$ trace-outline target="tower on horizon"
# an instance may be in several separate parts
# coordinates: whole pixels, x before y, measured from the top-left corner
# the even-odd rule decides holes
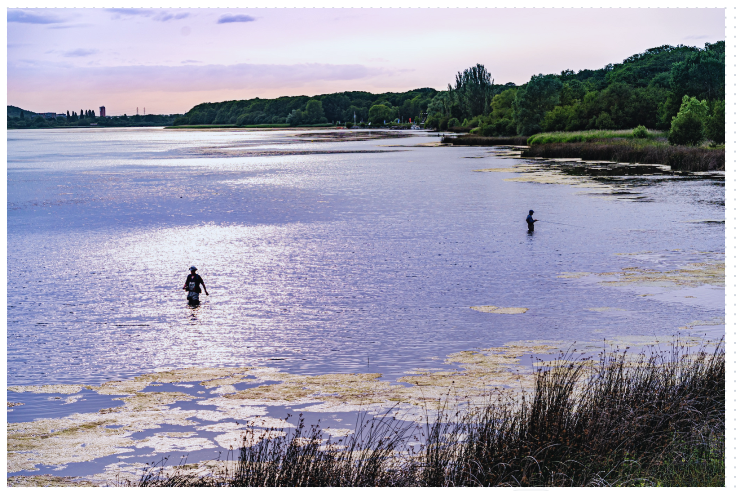
[[[106,117],[106,113],[105,106],[100,106],[99,109],[99,117],[104,118]]]

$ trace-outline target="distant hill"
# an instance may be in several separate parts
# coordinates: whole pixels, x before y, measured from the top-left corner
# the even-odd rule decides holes
[[[8,105],[7,108],[7,116],[14,117],[19,117],[22,110],[25,116],[30,117],[34,117],[38,115],[38,113],[17,107],[16,106]]]

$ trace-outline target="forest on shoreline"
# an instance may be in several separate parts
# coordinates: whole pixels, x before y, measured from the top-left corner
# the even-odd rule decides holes
[[[631,56],[620,63],[593,70],[565,70],[558,74],[534,74],[527,83],[519,86],[512,83],[496,84],[485,67],[479,64],[458,73],[455,82],[442,91],[426,88],[400,93],[373,94],[366,92],[346,92],[320,95],[241,100],[199,104],[174,121],[174,125],[232,125],[241,126],[261,124],[297,126],[309,124],[351,125],[355,122],[368,127],[385,126],[391,122],[399,123],[422,122],[427,129],[466,131],[485,136],[527,136],[542,132],[563,131],[631,129],[639,126],[669,132],[676,117],[681,131],[678,144],[694,143],[694,133],[705,132],[705,137],[717,143],[724,143],[725,42],[705,43],[705,48],[663,45]]]
[[[274,99],[251,99],[198,104],[183,115],[156,115],[97,118],[94,111],[75,113],[50,121],[35,113],[25,116],[20,108],[8,105],[8,128],[28,128],[82,126],[141,126],[170,125],[182,127],[291,127],[312,126],[407,127],[418,124],[423,128],[444,131],[468,132],[480,137],[528,136],[544,132],[566,132],[590,130],[622,130],[640,127],[667,132],[669,144],[697,145],[706,141],[719,145],[725,142],[725,41],[705,44],[704,48],[680,45],[655,47],[599,69],[565,70],[558,74],[534,74],[527,83],[519,86],[513,83],[495,84],[489,71],[481,63],[458,73],[454,82],[441,91],[431,88],[420,88],[401,93],[390,92],[378,94],[360,91],[351,91],[311,96],[287,96]]]

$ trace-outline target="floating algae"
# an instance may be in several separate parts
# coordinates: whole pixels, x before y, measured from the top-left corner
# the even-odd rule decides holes
[[[684,267],[667,271],[660,271],[634,267],[622,269],[622,272],[608,273],[598,273],[598,276],[618,275],[618,279],[600,282],[610,286],[620,286],[629,284],[652,285],[660,286],[665,285],[670,285],[682,287],[693,287],[701,285],[724,286],[725,282],[725,263],[721,262],[714,263],[691,263]]]
[[[566,272],[559,274],[557,278],[577,279],[590,276],[605,277],[612,277],[612,279],[600,281],[600,284],[610,286],[651,286],[671,288],[690,288],[705,285],[720,287],[724,287],[725,281],[725,262],[701,262],[699,263],[690,263],[685,266],[676,269],[664,271],[635,267],[629,267],[623,268],[619,271],[594,273],[588,272]],[[649,296],[654,294],[643,294],[640,296]]]
[[[472,306],[471,309],[476,310],[480,312],[502,314],[521,314],[526,312],[529,310],[528,308],[512,307],[481,306]]]
[[[702,326],[708,326],[725,325],[725,317],[716,317],[709,320],[699,320],[693,321],[689,323],[684,326],[679,327],[678,329],[683,330],[690,330],[695,327]]]
[[[398,379],[396,384],[380,380],[381,374],[330,374],[318,376],[295,375],[266,368],[236,368],[206,373],[206,378],[222,376],[224,380],[247,372],[255,378],[248,381],[264,385],[213,398],[201,398],[177,392],[142,392],[121,397],[125,405],[93,413],[75,414],[66,417],[7,424],[7,472],[34,471],[40,465],[63,466],[115,455],[119,458],[133,457],[135,448],[152,448],[154,453],[187,452],[211,448],[236,449],[244,444],[253,445],[261,439],[282,436],[285,429],[295,427],[291,422],[267,416],[267,405],[315,404],[302,410],[311,412],[364,411],[377,415],[394,408],[393,417],[408,421],[433,421],[443,411],[461,404],[479,405],[489,403],[492,390],[512,401],[522,390],[529,391],[534,388],[536,368],[545,364],[522,365],[521,360],[524,355],[551,355],[572,348],[571,343],[559,341],[520,341],[499,347],[461,351],[446,356],[447,370],[415,370]],[[601,341],[580,342],[575,346],[580,354],[658,344],[659,340],[647,335]],[[127,469],[140,475],[140,466],[107,467],[105,472],[88,478],[120,482],[128,474],[121,472],[111,479],[112,471]],[[188,410],[170,406],[182,401],[196,401],[203,409]],[[211,472],[221,464],[199,462],[193,469],[198,472]],[[336,437],[347,436],[352,430],[325,428],[324,433]],[[139,441],[133,438],[134,433],[166,427],[160,431]],[[698,337],[680,338],[681,345],[696,346],[704,341]],[[194,368],[175,373],[192,380]],[[156,380],[156,373],[134,379],[139,382]],[[167,381],[181,378],[168,371]],[[545,366],[555,369],[562,362],[552,362]],[[216,433],[213,437],[199,432]],[[221,387],[228,386],[215,383],[209,385]],[[183,431],[172,431],[178,425]]]
[[[209,439],[205,438],[193,437],[194,433],[190,432],[174,433],[176,432],[168,432],[166,433],[156,433],[155,435],[136,442],[135,447],[140,449],[149,447],[153,448],[155,453],[188,452],[212,448],[216,448]]]
[[[330,427],[323,430],[324,432],[328,434],[332,437],[337,438],[344,437],[354,433],[354,431],[349,429],[343,428],[330,428]]]
[[[88,461],[111,455],[132,452],[132,447],[140,444],[130,437],[136,432],[159,428],[163,425],[190,426],[197,425],[190,418],[216,421],[236,417],[245,418],[263,414],[264,408],[227,408],[223,411],[173,409],[168,407],[174,403],[193,400],[197,397],[179,392],[142,392],[149,384],[212,380],[219,377],[228,377],[249,371],[250,367],[234,368],[189,368],[144,375],[131,380],[107,382],[98,387],[77,385],[18,386],[7,389],[16,392],[74,394],[86,388],[105,395],[118,395],[125,404],[121,407],[102,409],[95,413],[74,414],[63,418],[39,419],[34,421],[7,424],[8,473],[37,469],[38,464],[63,466],[71,463]],[[167,445],[185,445],[190,449],[212,448],[212,444],[205,438],[188,443],[169,441],[172,436],[160,435],[153,440],[148,440],[156,448],[163,448]]]
[[[206,381],[212,381],[216,379],[224,379],[239,374],[243,374],[254,368],[250,367],[202,367],[191,367],[181,369],[158,372],[137,377],[134,380],[142,382],[176,383]],[[227,382],[228,385],[233,382]]]
[[[333,400],[354,401],[366,400],[371,402],[375,395],[389,390],[390,382],[378,382],[382,374],[377,373],[367,374],[333,374],[314,376],[301,376],[272,371],[255,374],[260,381],[281,381],[281,384],[262,385],[225,396],[226,399],[239,400],[253,400],[272,405],[283,405],[289,403],[303,403],[312,402],[323,397]]]
[[[20,393],[26,392],[33,393],[43,393],[66,394],[74,394],[79,392],[86,386],[80,385],[75,385],[62,384],[58,385],[44,385],[40,386],[36,385],[28,386],[8,386],[6,390]]]
[[[68,477],[54,476],[47,474],[42,475],[32,475],[26,476],[20,475],[7,477],[7,487],[96,487],[102,483],[91,480],[73,477]]]

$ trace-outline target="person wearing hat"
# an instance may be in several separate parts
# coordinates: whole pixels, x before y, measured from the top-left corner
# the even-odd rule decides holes
[[[208,297],[209,295],[204,282],[200,276],[196,273],[197,269],[195,266],[190,266],[190,273],[187,277],[183,289],[188,291],[187,298],[189,302],[194,304],[199,303],[199,293],[201,293],[200,284]]]
[[[528,231],[533,233],[534,229],[534,223],[539,220],[534,220],[532,216],[534,212],[533,210],[529,210],[529,214],[526,219],[526,221],[528,225]]]

